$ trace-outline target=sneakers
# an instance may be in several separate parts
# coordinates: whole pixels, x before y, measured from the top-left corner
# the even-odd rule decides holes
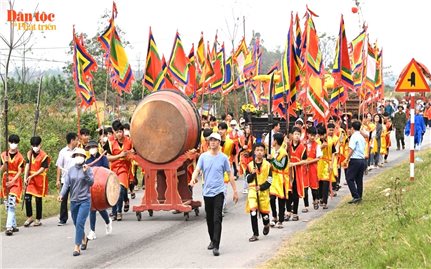
[[[57,225],[58,226],[64,226],[66,223],[67,222],[59,221]]]
[[[280,222],[276,222],[278,223],[274,226],[279,229],[283,228],[283,224]]]
[[[292,221],[298,221],[299,220],[299,216],[294,214],[292,218]]]
[[[322,209],[328,209],[327,203],[326,205],[325,203],[322,207]]]
[[[105,230],[107,235],[111,234],[112,232],[112,221],[113,220],[109,219],[109,223],[107,224],[105,224],[105,229],[107,230]]]
[[[302,213],[306,213],[309,212],[308,207],[304,207],[306,208],[302,209]]]
[[[92,230],[91,229],[87,236],[87,239],[90,240],[94,240],[98,237],[96,237],[96,233]]]
[[[7,228],[5,232],[6,236],[12,236],[13,234],[13,229],[11,228]]]
[[[270,226],[273,227],[276,225],[277,219],[272,219],[270,222]]]
[[[214,248],[213,251],[213,255],[215,256],[219,256],[220,255],[219,250],[218,248]]]
[[[215,249],[214,248],[214,243],[211,241],[207,248],[209,250]]]
[[[116,217],[117,222],[118,221],[122,221],[122,213],[118,213]]]
[[[270,228],[270,226],[269,225],[265,225],[263,229],[263,235],[266,235],[264,236],[268,235]]]
[[[12,232],[17,233],[15,232],[19,232],[19,229],[16,227],[12,227]]]
[[[33,226],[41,226],[42,224],[40,220],[38,219],[36,219],[33,224]]]

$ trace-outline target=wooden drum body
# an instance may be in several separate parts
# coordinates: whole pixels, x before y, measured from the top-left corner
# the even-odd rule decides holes
[[[119,199],[120,191],[120,184],[118,179],[115,173],[108,169],[103,167],[92,167],[93,174],[94,178],[94,182],[91,188],[91,208],[94,210],[104,210],[115,205]]]
[[[173,161],[190,149],[197,147],[200,139],[200,130],[201,126],[199,113],[194,105],[188,98],[188,97],[177,91],[163,90],[151,94],[144,98],[134,111],[131,122],[131,137],[135,149],[142,158],[154,164],[165,164]]]

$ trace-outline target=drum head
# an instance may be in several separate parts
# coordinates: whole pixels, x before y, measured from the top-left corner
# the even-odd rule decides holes
[[[139,140],[132,136],[134,146],[140,155],[145,159],[155,163],[166,163],[174,159],[181,154],[184,146],[184,143],[187,139],[187,129],[188,127],[181,110],[173,104],[160,100],[155,100],[144,104],[138,116],[134,117],[135,125],[141,127],[141,129],[136,131],[140,134]]]
[[[106,200],[111,207],[115,205],[116,205],[117,202],[119,198],[120,192],[120,184],[118,178],[112,171],[108,177],[106,184],[106,188],[105,192],[106,196]]]

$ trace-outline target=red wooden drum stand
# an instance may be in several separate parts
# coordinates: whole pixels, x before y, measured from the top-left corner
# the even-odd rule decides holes
[[[192,160],[196,159],[197,153],[185,153],[169,163],[163,164],[157,164],[147,161],[137,154],[131,156],[143,169],[145,172],[145,192],[140,205],[136,206],[133,206],[133,210],[136,214],[138,221],[141,221],[141,212],[148,211],[151,217],[154,211],[159,211],[163,210],[165,211],[176,210],[185,214],[186,220],[188,219],[188,212],[195,210],[197,216],[199,212],[198,207],[201,207],[201,201],[185,200],[181,198],[179,190],[177,171],[187,160]],[[159,193],[156,188],[156,184],[157,172],[161,170],[165,172],[166,178],[166,188],[164,195]],[[159,199],[160,196],[164,196],[164,200]]]

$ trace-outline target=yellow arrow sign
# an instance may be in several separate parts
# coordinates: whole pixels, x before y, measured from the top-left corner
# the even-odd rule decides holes
[[[411,61],[401,73],[396,85],[395,90],[397,92],[430,92],[430,88],[426,81],[423,73],[417,62],[413,58]]]

